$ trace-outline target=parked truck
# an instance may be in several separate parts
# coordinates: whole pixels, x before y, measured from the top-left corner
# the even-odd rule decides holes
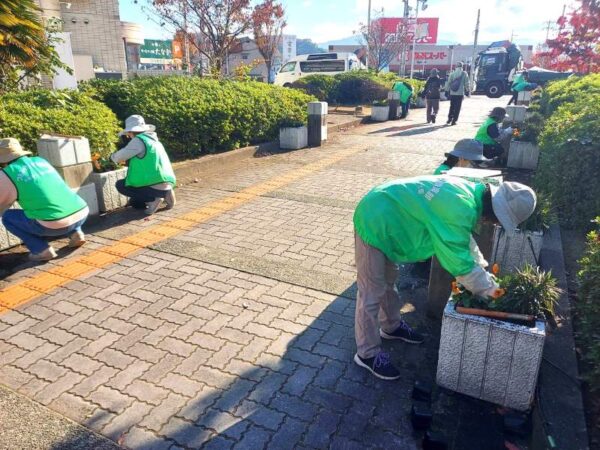
[[[475,86],[474,93],[485,94],[489,97],[496,98],[510,92],[510,87],[511,81],[516,71],[521,69],[523,65],[522,55],[517,46],[509,41],[494,42],[485,50],[480,52],[475,62],[475,67],[474,78]]]

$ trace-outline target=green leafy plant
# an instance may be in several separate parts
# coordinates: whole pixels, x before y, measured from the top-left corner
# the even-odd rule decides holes
[[[579,260],[578,285],[576,308],[576,313],[580,330],[579,334],[584,350],[581,355],[586,363],[585,376],[589,383],[591,390],[596,391],[600,390],[600,216],[594,220],[595,229],[588,233],[586,248],[583,257]]]
[[[539,106],[540,104],[540,110],[544,116],[549,117],[561,106],[567,103],[571,103],[576,102],[580,99],[585,98],[589,99],[592,96],[600,95],[600,74],[591,74],[583,77],[572,76],[564,80],[560,80],[549,83],[540,95]]]
[[[280,128],[296,128],[306,126],[306,122],[305,121],[291,118],[286,118],[280,121]]]
[[[525,120],[522,125],[518,127],[513,130],[513,139],[516,141],[529,142],[537,144],[538,138],[544,126],[545,118],[541,114],[537,112],[532,112]]]
[[[301,78],[292,83],[292,88],[299,89],[310,95],[314,96],[320,101],[326,101],[330,103],[337,103],[336,95],[337,93],[337,87],[339,83],[339,79],[333,76],[325,75],[309,75],[309,76]]]
[[[0,128],[3,136],[17,138],[26,149],[35,153],[37,141],[42,134],[49,133],[78,136],[85,136],[89,141],[92,152],[97,152],[103,156],[107,156],[114,150],[120,128],[118,121],[113,112],[103,104],[84,93],[73,91],[52,91],[44,89],[37,89],[23,92],[6,94],[0,98]]]
[[[536,208],[529,218],[520,224],[518,228],[522,231],[541,232],[546,232],[552,224],[558,223],[558,217],[555,209],[552,204],[551,198],[546,193],[540,192],[537,196]]]
[[[389,104],[388,100],[376,100],[372,102],[372,105],[376,107],[384,107],[389,106]]]
[[[453,285],[453,299],[459,306],[511,313],[538,316],[543,313],[546,317],[552,317],[561,292],[557,285],[556,279],[552,276],[551,272],[546,272],[537,267],[527,264],[515,273],[503,275],[498,278],[499,286],[505,292],[496,298],[484,298],[476,296],[460,285]]]

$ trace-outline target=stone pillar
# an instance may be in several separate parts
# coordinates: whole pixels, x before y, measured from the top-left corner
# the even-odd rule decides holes
[[[77,136],[51,135],[43,135],[37,142],[37,147],[38,155],[48,161],[57,171],[63,178],[67,184],[73,191],[78,193],[86,202],[90,210],[90,215],[94,215],[99,213],[95,186],[91,180],[91,176],[93,169],[91,161],[91,155],[88,138]]]
[[[400,93],[396,91],[390,91],[388,92],[389,116],[389,120],[396,120],[400,118],[398,111],[400,104]]]
[[[451,293],[451,283],[455,278],[442,267],[435,255],[432,259],[426,308],[427,314],[430,317],[438,320],[442,318],[444,309]],[[474,236],[478,246],[487,261],[490,262],[492,258],[492,252],[494,240],[494,234],[495,226],[491,224],[481,224],[480,234]]]
[[[308,147],[320,147],[323,141],[327,140],[327,118],[328,106],[327,102],[310,102],[308,105]]]

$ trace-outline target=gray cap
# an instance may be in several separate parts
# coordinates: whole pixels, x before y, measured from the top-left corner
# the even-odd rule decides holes
[[[483,155],[483,146],[480,142],[473,139],[460,139],[455,145],[453,150],[449,154],[457,157],[472,161],[489,161]]]
[[[490,188],[492,197],[492,206],[495,214],[505,231],[509,235],[513,235],[519,224],[526,220],[534,211],[536,206],[536,193],[530,188],[522,184],[514,182],[504,182],[498,186],[490,184]]]

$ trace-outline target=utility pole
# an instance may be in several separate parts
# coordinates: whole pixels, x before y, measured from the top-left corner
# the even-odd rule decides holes
[[[187,3],[184,2],[183,9],[183,17],[184,23],[183,27],[184,47],[184,59],[186,67],[186,71],[189,75],[191,72],[190,56],[189,41],[188,32],[187,9]]]
[[[413,76],[415,57],[415,52],[417,36],[418,26],[418,21],[419,3],[422,2],[422,10],[425,10],[427,7],[427,3],[426,5],[427,0],[417,0],[415,19],[412,48],[411,66],[410,69],[410,77],[412,80]]]
[[[366,65],[367,71],[369,68],[369,49],[371,37],[371,0],[369,0],[368,3],[367,25],[366,54]]]
[[[476,26],[474,34],[474,40],[473,49],[470,67],[470,90],[472,91],[475,84],[474,68],[475,64],[475,60],[477,52],[477,48],[478,38],[480,23],[480,9],[478,9],[477,17]]]
[[[553,21],[549,20],[543,23],[545,24],[546,36],[545,40],[546,42],[549,38],[549,33],[552,27],[553,23]]]
[[[406,44],[405,39],[406,32],[404,31],[402,37],[403,41],[400,47],[400,71],[399,75],[404,77],[406,69]],[[404,6],[403,19],[402,26],[404,30],[406,30],[408,26],[409,13],[410,9],[409,5],[408,0],[403,0]]]

